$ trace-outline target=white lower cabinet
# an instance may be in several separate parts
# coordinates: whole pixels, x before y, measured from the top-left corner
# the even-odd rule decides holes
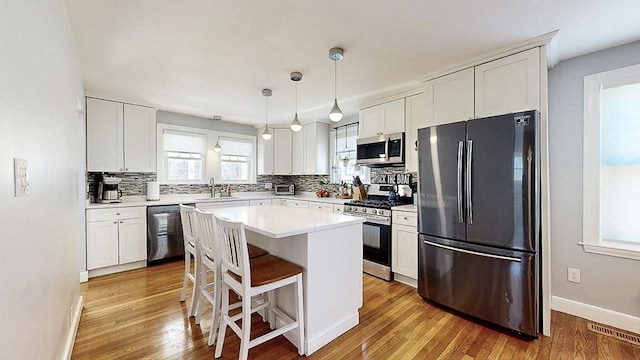
[[[343,214],[344,209],[344,205],[342,204],[334,204],[333,207],[333,212],[337,214]]]
[[[147,259],[146,238],[146,207],[141,207],[118,208],[87,210],[86,215],[87,269],[90,270],[140,261]]]
[[[396,280],[409,283],[411,285],[415,286],[417,278],[418,258],[417,223],[417,214],[413,212],[397,211],[393,211],[392,232],[392,271],[396,274],[402,275],[404,278],[396,276]]]
[[[323,202],[313,202],[313,201],[308,203],[308,207],[310,210],[314,210],[326,212],[333,213],[334,209],[332,204]]]

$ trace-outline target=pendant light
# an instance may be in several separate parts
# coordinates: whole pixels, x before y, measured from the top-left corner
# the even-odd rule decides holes
[[[272,138],[272,134],[269,128],[268,127],[268,99],[272,94],[272,90],[270,89],[262,89],[262,94],[265,98],[265,126],[261,136],[263,139],[268,141]]]
[[[295,84],[295,115],[290,127],[292,131],[297,132],[301,130],[302,129],[302,125],[298,118],[297,109],[297,103],[298,93],[297,91],[298,83],[302,78],[302,73],[298,72],[293,72],[290,74],[290,78]]]
[[[214,147],[214,151],[217,152],[221,152],[222,150],[222,149],[219,143],[219,138],[218,138]]]
[[[340,121],[343,116],[342,112],[338,105],[337,100],[337,61],[344,59],[344,50],[338,47],[334,47],[329,50],[329,58],[334,61],[334,104],[329,114],[330,121],[336,122]]]

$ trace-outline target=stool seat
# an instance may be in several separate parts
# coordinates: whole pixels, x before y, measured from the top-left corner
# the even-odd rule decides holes
[[[251,259],[263,256],[268,254],[269,253],[265,250],[259,247],[249,244],[247,244],[248,248],[249,258]]]
[[[287,278],[294,276],[303,272],[303,268],[293,263],[272,255],[264,255],[256,258],[250,259],[251,286],[254,287],[265,285]],[[242,282],[241,276],[231,273],[229,273],[233,278],[240,282]]]

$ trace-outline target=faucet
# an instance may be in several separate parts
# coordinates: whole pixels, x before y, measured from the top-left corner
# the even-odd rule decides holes
[[[214,192],[215,186],[215,179],[212,177],[209,182],[209,183],[211,187],[211,197],[214,198],[215,196],[215,190]]]

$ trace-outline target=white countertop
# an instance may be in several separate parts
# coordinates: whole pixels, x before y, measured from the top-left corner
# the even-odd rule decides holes
[[[406,205],[396,206],[391,208],[392,211],[404,211],[417,213],[417,206],[412,204],[408,204],[410,205]]]
[[[121,203],[115,203],[103,204],[86,202],[86,209],[94,209],[113,208],[143,206],[171,205],[183,203],[202,203],[213,202],[242,201],[272,199],[289,199],[307,201],[312,201],[335,204],[344,204],[352,199],[339,199],[331,197],[322,198],[318,198],[314,192],[303,192],[297,195],[291,196],[278,196],[274,195],[270,192],[236,192],[231,197],[211,198],[209,193],[201,194],[180,194],[162,195],[160,200],[147,201],[145,196],[124,196]]]
[[[272,238],[281,238],[296,235],[314,232],[356,224],[360,225],[364,222],[364,218],[338,214],[319,212],[311,210],[280,206],[276,205],[266,205],[264,206],[247,206],[215,209],[212,211],[215,215],[244,223],[247,230],[253,231]]]

